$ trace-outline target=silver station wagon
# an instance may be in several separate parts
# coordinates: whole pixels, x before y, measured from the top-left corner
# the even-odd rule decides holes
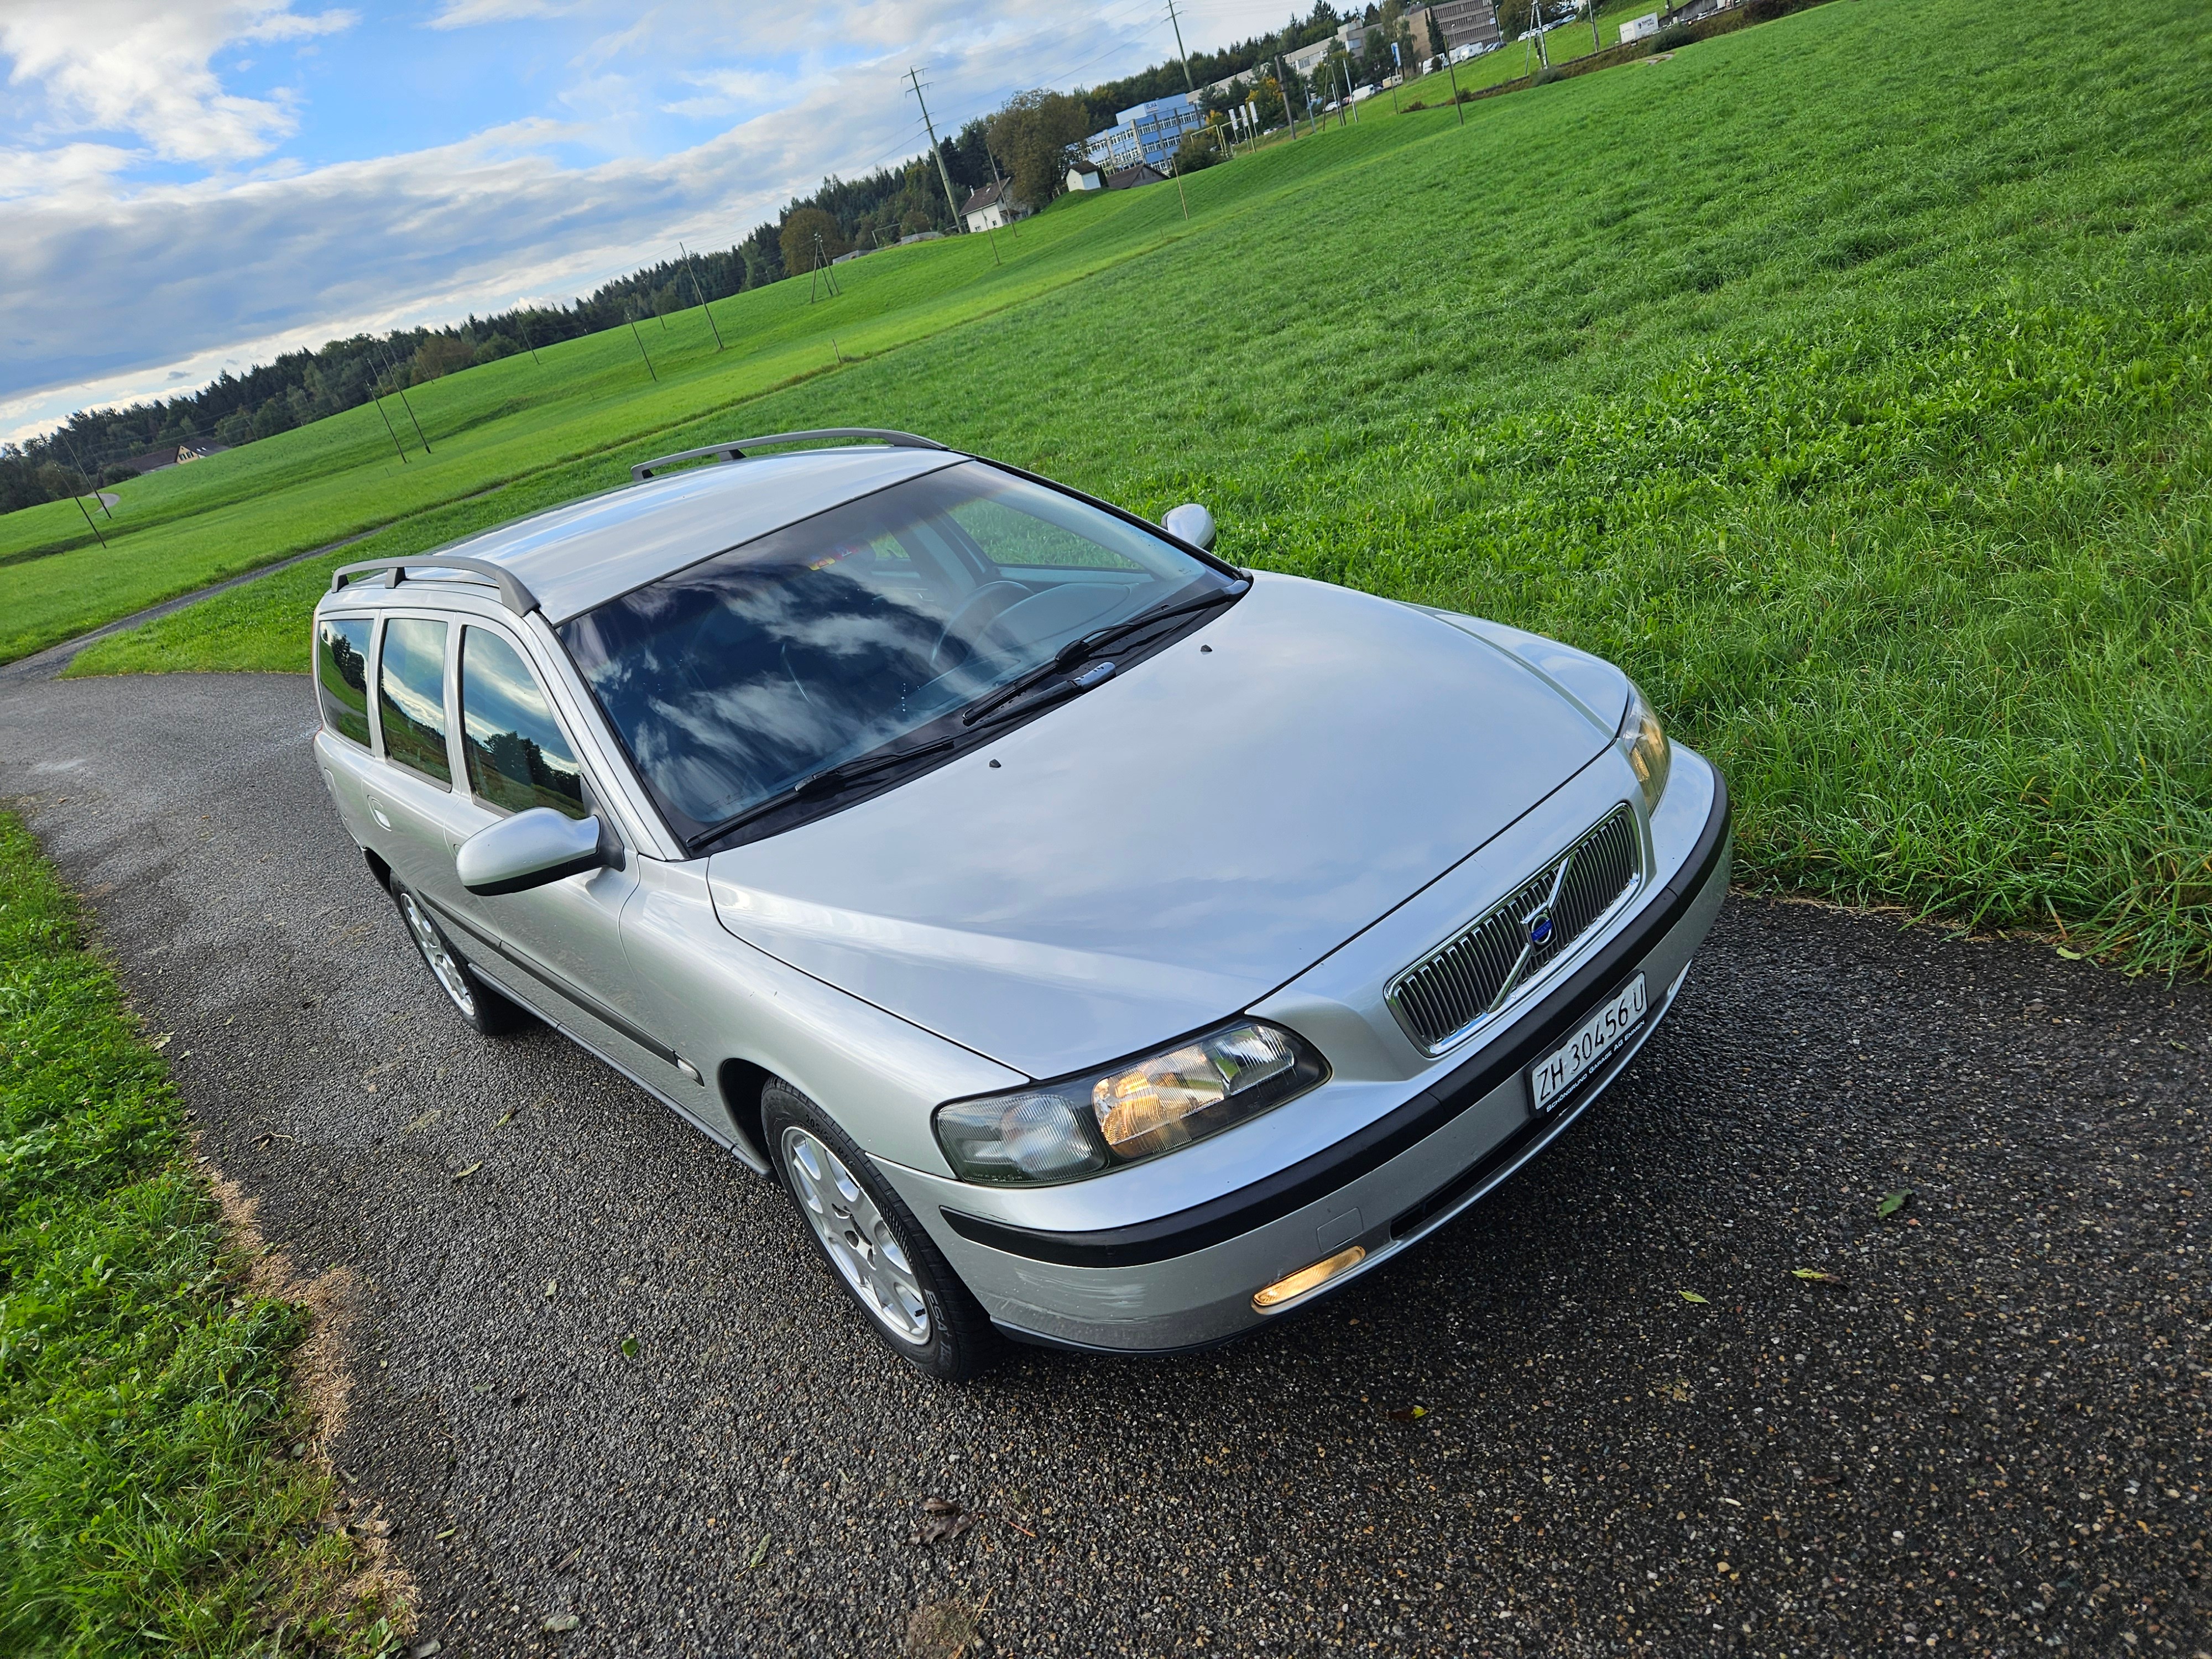
[[[633,483],[429,554],[341,568],[313,617],[319,764],[341,816],[453,1008],[487,1036],[532,1016],[558,1028],[786,1189],[835,1275],[894,1351],[940,1377],[971,1376],[1006,1337],[1099,1352],[1170,1352],[1217,1342],[1291,1314],[1439,1228],[1546,1146],[1619,1073],[1667,1012],[1725,893],[1729,798],[1714,767],[1668,741],[1634,684],[1599,659],[1506,627],[1221,562],[1205,508],[1177,507],[1161,526],[1029,473],[901,433],[841,430],[744,440],[637,466]]]

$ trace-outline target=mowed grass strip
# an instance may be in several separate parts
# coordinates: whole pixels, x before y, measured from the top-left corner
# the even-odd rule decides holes
[[[2212,40],[2175,0],[2127,0],[2087,34],[2064,17],[1987,0],[1839,0],[1678,54],[1468,106],[1370,121],[1194,176],[1192,228],[988,318],[755,401],[744,426],[902,425],[1044,471],[1155,515],[1185,498],[1214,507],[1231,557],[1508,620],[1615,657],[1639,676],[1681,738],[1715,756],[1736,783],[1744,876],[1848,900],[2064,933],[2069,946],[2157,971],[2212,968]],[[308,609],[327,571],[308,565],[87,653],[82,670],[301,666]],[[483,523],[621,479],[642,445],[466,505]],[[720,416],[657,434],[652,449],[734,435]],[[458,518],[406,528],[421,546],[473,526]]]
[[[392,1644],[389,1611],[344,1589],[362,1563],[343,1534],[315,1527],[332,1500],[329,1476],[289,1449],[313,1431],[289,1394],[286,1368],[307,1318],[299,1307],[251,1291],[205,1181],[192,1167],[164,1064],[124,1005],[111,969],[84,937],[85,919],[17,819],[0,813],[0,1650],[15,1655],[265,1654],[282,1626],[284,1650],[373,1654]]]

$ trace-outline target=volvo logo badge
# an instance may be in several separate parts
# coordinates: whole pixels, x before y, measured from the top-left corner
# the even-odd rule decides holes
[[[1528,943],[1533,946],[1540,947],[1547,944],[1553,935],[1553,923],[1548,912],[1540,912],[1528,919],[1526,924],[1526,932]]]

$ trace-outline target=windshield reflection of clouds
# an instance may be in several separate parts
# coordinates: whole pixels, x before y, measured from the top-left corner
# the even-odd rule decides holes
[[[1073,635],[1148,608],[1215,575],[1211,568],[1139,528],[1060,494],[971,462],[891,488],[741,546],[602,606],[562,626],[562,635],[646,780],[681,829],[699,830],[734,816],[821,769],[898,742],[1042,661]]]

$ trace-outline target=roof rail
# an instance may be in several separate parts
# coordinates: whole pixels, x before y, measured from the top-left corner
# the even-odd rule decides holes
[[[345,565],[333,571],[330,592],[336,593],[348,585],[348,578],[377,573],[388,573],[389,586],[396,587],[406,578],[408,570],[456,569],[489,580],[497,589],[504,606],[517,616],[524,616],[540,608],[538,598],[511,570],[493,562],[459,556],[427,554],[410,557],[373,560]]]
[[[633,482],[645,482],[659,471],[675,464],[717,457],[732,462],[744,459],[747,451],[761,447],[810,441],[843,439],[869,441],[893,447],[944,451],[949,447],[926,437],[895,430],[871,428],[830,428],[791,432],[757,436],[661,456],[632,467]]]

